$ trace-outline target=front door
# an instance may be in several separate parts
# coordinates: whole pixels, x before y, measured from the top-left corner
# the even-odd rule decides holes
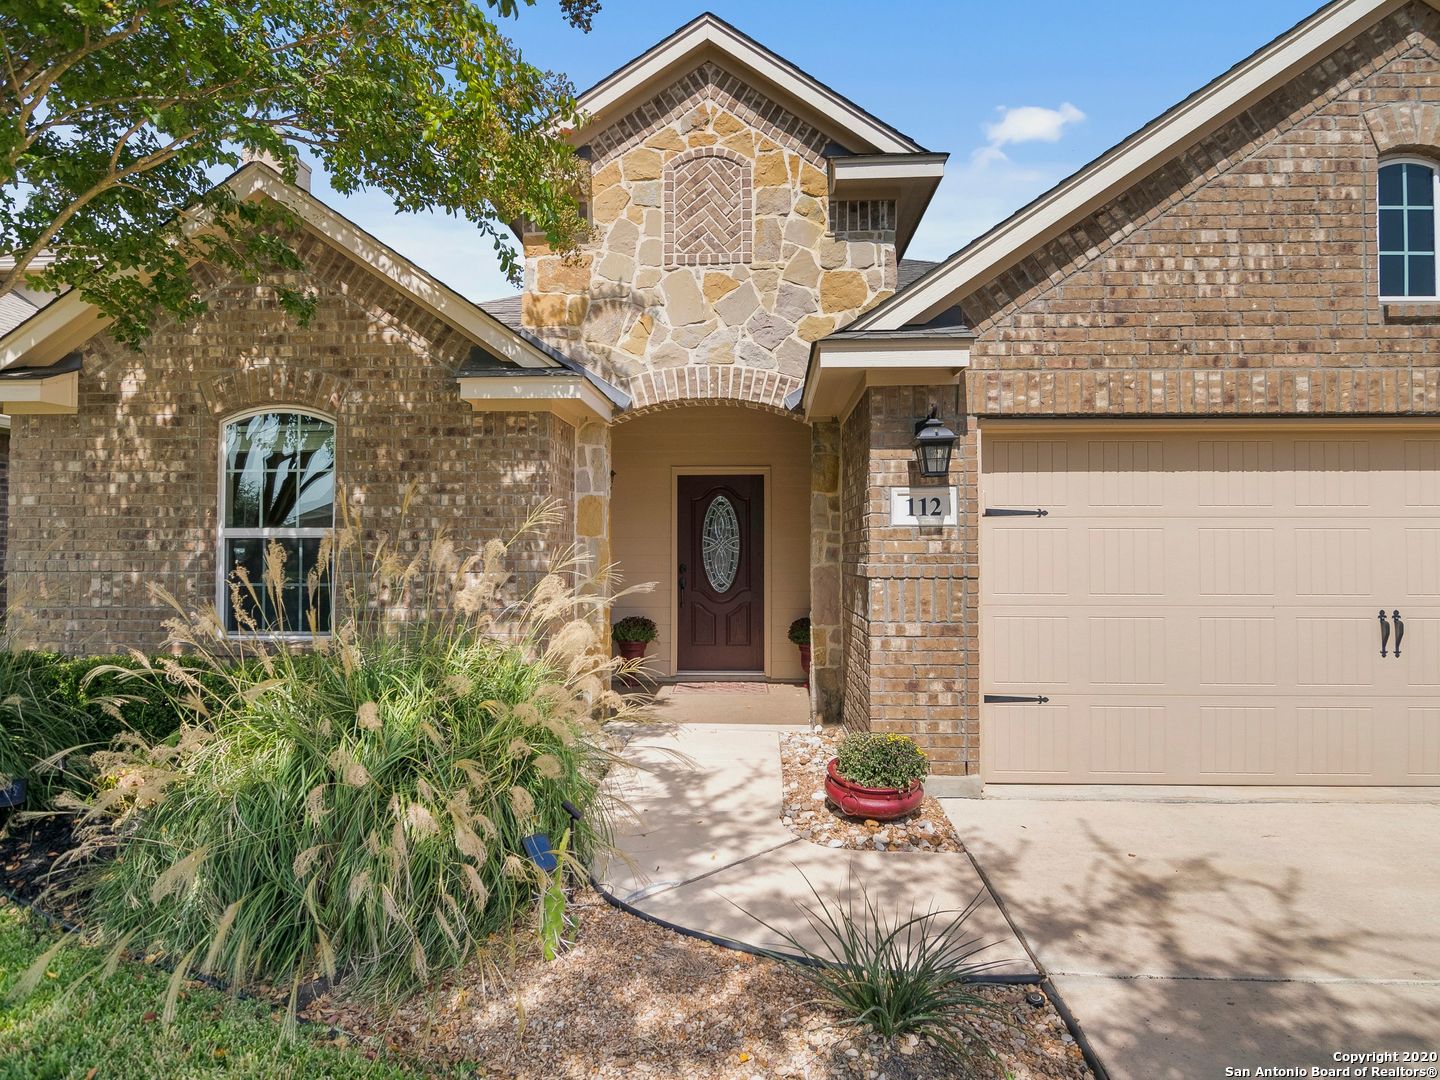
[[[759,475],[733,476],[681,476],[678,481],[678,670],[693,672],[760,672],[764,666],[763,615],[763,530],[764,478]]]

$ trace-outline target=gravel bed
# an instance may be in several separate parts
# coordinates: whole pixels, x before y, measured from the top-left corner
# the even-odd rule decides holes
[[[817,726],[808,732],[783,734],[780,741],[783,782],[782,823],[800,837],[825,847],[853,849],[962,852],[962,842],[936,799],[928,794],[914,813],[888,823],[851,817],[842,813],[825,798],[824,781],[827,762],[837,754],[839,736]]]
[[[618,911],[588,891],[574,897],[570,911],[576,922],[573,946],[549,964],[538,957],[529,935],[497,942],[458,978],[384,1016],[345,1000],[322,999],[307,1009],[307,1017],[376,1039],[402,1054],[430,1061],[473,1064],[479,1077],[513,1080],[870,1080],[937,1080],[964,1076],[982,1080],[1080,1080],[1092,1074],[1050,1003],[1028,1005],[1026,987],[986,987],[981,990],[998,1008],[976,1019],[995,1055],[979,1050],[961,1067],[945,1062],[927,1043],[911,1037],[894,1046],[837,1024],[839,1018],[815,1001],[812,988],[784,965],[687,938]]]

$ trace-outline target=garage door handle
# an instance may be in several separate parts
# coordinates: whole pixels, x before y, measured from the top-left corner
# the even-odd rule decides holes
[[[983,703],[1006,704],[1046,704],[1050,699],[1043,695],[1018,695],[996,694],[987,694],[983,696]]]
[[[1381,640],[1382,646],[1380,652],[1380,657],[1385,658],[1388,654],[1388,645],[1390,634],[1390,627],[1384,609],[1380,609],[1378,616],[1381,628]]]
[[[1393,654],[1395,658],[1401,657],[1401,644],[1405,630],[1400,611],[1397,609],[1392,612],[1395,628],[1395,644]]]

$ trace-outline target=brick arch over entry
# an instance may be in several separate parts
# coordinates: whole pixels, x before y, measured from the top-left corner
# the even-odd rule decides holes
[[[632,379],[626,387],[633,400],[633,408],[621,420],[660,408],[710,404],[727,404],[751,406],[786,415],[792,414],[785,406],[785,399],[802,384],[800,379],[780,372],[733,365],[718,367],[690,366],[648,370]]]

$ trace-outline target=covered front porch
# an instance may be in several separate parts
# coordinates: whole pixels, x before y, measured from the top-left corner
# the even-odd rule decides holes
[[[812,435],[806,423],[779,411],[731,404],[687,404],[640,411],[610,428],[609,552],[619,577],[612,619],[638,614],[654,621],[659,635],[648,652],[651,674],[663,683],[673,683],[674,702],[695,702],[701,695],[685,687],[716,681],[739,681],[725,696],[751,703],[767,700],[763,693],[746,693],[741,687],[804,682],[800,651],[789,639],[790,624],[811,614],[811,551]]]

